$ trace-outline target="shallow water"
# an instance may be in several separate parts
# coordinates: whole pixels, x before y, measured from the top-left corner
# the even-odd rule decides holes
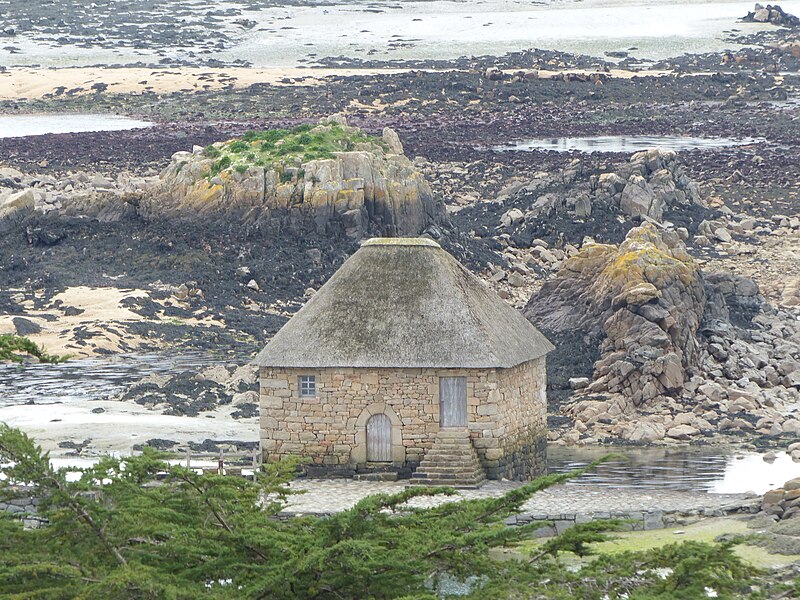
[[[269,9],[250,17],[258,22],[259,35],[250,36],[220,56],[229,60],[239,57],[260,66],[289,64],[312,52],[320,56],[343,56],[382,60],[403,59],[444,59],[462,56],[497,55],[528,48],[553,49],[602,57],[606,51],[629,51],[631,55],[657,60],[689,53],[716,52],[737,46],[723,41],[724,32],[733,29],[749,32],[761,31],[765,26],[736,22],[752,8],[752,2],[726,1],[665,3],[652,0],[608,0],[529,2],[510,0],[488,0],[481,2],[368,3],[372,12],[365,12],[365,4],[352,3],[321,7],[298,7]],[[796,3],[792,2],[783,7],[794,13]]]
[[[772,28],[768,25],[738,23],[738,19],[753,9],[753,1],[684,1],[674,4],[651,0],[553,0],[538,2],[515,0],[384,2],[367,0],[319,6],[279,6],[245,13],[258,24],[246,32],[228,24],[226,31],[238,40],[231,48],[206,54],[198,47],[155,49],[136,48],[135,40],[121,40],[117,48],[92,48],[41,41],[33,35],[20,35],[11,40],[19,53],[8,55],[0,49],[0,65],[85,66],[99,64],[130,64],[138,62],[158,62],[164,55],[185,57],[193,54],[226,61],[245,60],[258,67],[289,66],[311,63],[318,57],[342,56],[378,60],[450,59],[462,56],[497,55],[530,48],[552,49],[601,57],[608,51],[628,51],[632,56],[657,60],[689,53],[717,52],[739,46],[724,41],[727,31],[735,29],[747,34]],[[800,3],[796,0],[781,4],[789,13],[800,14]]]
[[[22,137],[49,134],[126,130],[151,127],[155,123],[121,116],[102,114],[31,114],[27,115],[0,115],[0,138]]]
[[[677,151],[692,150],[711,150],[719,148],[752,144],[763,140],[752,138],[737,139],[729,138],[708,138],[681,136],[664,136],[635,135],[631,136],[603,136],[547,138],[525,140],[492,147],[496,151],[530,151],[535,150],[565,152],[608,152],[631,153],[652,148]]]
[[[786,481],[800,476],[800,462],[795,462],[784,452],[777,453],[774,462],[765,462],[761,454],[753,452],[739,452],[722,448],[685,448],[675,449],[653,448],[577,448],[549,447],[548,452],[548,462],[551,472],[562,472],[585,466],[593,460],[613,451],[625,455],[625,459],[614,459],[571,481],[571,485],[588,485],[606,487],[682,491],[703,491],[715,493],[739,493],[754,492],[760,494],[783,485]]]
[[[122,355],[104,359],[75,359],[56,365],[33,363],[24,365],[0,364],[0,406],[18,405],[33,401],[37,403],[67,402],[86,400],[99,400],[111,397],[123,391],[131,383],[149,375],[172,374],[186,370],[191,370],[219,363],[220,358],[200,353],[169,356],[160,354]]]

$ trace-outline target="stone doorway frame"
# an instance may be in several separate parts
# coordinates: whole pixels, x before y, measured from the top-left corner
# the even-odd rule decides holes
[[[367,443],[366,424],[370,417],[377,414],[384,414],[389,418],[391,425],[391,465],[400,466],[405,462],[406,456],[402,433],[402,422],[392,408],[384,403],[373,403],[363,410],[356,421],[355,444],[350,454],[350,463],[367,464]]]

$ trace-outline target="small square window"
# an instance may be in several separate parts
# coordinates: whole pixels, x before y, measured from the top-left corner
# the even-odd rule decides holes
[[[316,383],[315,376],[299,376],[300,397],[316,397]]]

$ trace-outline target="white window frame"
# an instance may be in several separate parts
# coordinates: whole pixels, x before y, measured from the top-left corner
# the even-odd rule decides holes
[[[316,379],[315,375],[300,375],[298,378],[298,384],[299,394],[301,398],[315,398],[317,395]]]

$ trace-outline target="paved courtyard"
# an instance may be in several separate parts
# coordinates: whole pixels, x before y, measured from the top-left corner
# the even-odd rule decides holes
[[[608,516],[612,513],[690,513],[696,511],[711,513],[717,511],[732,512],[754,503],[752,497],[742,494],[714,494],[701,492],[663,491],[648,489],[575,485],[560,485],[549,488],[534,495],[523,507],[523,513],[540,518],[559,518],[558,515],[585,515],[599,518]],[[322,514],[338,512],[350,508],[361,499],[369,495],[380,493],[396,493],[406,489],[408,482],[378,482],[343,479],[299,479],[292,483],[292,490],[305,492],[291,497],[285,513]],[[508,481],[489,481],[478,489],[464,489],[457,491],[460,498],[482,498],[498,496],[522,484]],[[414,499],[410,504],[417,507],[426,507],[454,500],[452,497],[429,497]]]

